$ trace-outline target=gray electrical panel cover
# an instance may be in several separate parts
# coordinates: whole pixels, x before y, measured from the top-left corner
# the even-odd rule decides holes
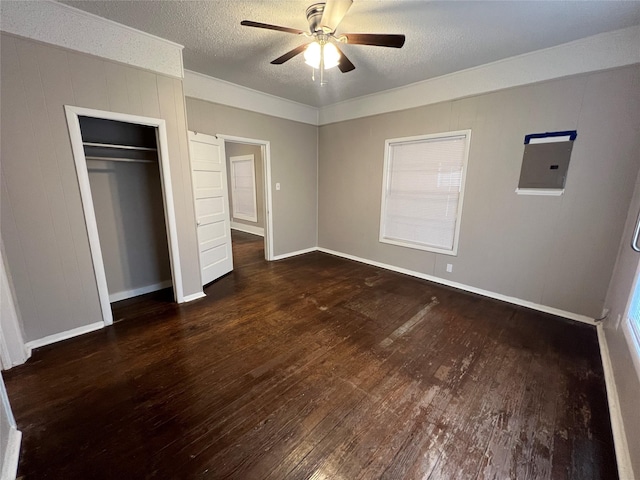
[[[564,189],[573,145],[574,141],[560,141],[562,142],[544,143],[526,144],[524,152],[518,188],[521,189]]]

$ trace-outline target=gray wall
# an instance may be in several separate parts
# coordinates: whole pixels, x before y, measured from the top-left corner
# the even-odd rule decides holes
[[[319,136],[319,246],[367,259],[405,268],[493,292],[592,317],[600,317],[640,163],[638,159],[638,130],[640,110],[629,98],[638,96],[640,67],[627,68],[578,76],[397,112],[321,126]],[[472,135],[458,255],[454,257],[378,243],[384,147],[385,139],[455,130],[472,129]],[[572,129],[579,131],[574,145],[565,194],[559,197],[518,196],[514,192],[518,182],[525,134]],[[446,263],[453,263],[453,273],[445,273]]]
[[[261,140],[270,141],[271,149],[271,165],[273,234],[274,254],[278,255],[313,247],[317,245],[317,127],[310,125],[226,106],[188,97],[186,100],[189,129],[211,135],[224,134]],[[276,191],[275,182],[281,183],[281,191]]]
[[[97,222],[109,293],[116,294],[171,281],[171,274],[163,204],[162,189],[158,164],[99,161],[92,160],[87,162],[93,202]]]
[[[631,353],[621,324],[617,321],[619,317],[624,318],[625,310],[633,287],[634,277],[640,263],[640,253],[634,252],[630,246],[630,241],[640,209],[640,175],[638,175],[633,200],[629,209],[626,223],[620,246],[619,254],[606,301],[606,307],[610,309],[609,318],[604,322],[607,343],[614,374],[628,444],[631,455],[635,478],[640,478],[640,416],[638,412],[638,402],[640,398],[640,382],[631,357]],[[640,156],[636,155],[636,160],[640,160]],[[636,108],[640,109],[640,105],[636,104]]]
[[[2,179],[0,228],[27,342],[102,320],[77,180],[63,104],[160,118],[166,121],[179,246],[185,295],[201,291],[199,265],[189,164],[183,89],[181,80],[153,73],[64,49],[2,33],[1,39],[0,65],[1,71],[1,173]]]
[[[231,220],[236,223],[244,224],[264,228],[265,207],[264,194],[264,178],[261,146],[229,142],[225,142],[225,151],[226,153],[228,184],[230,211],[232,216]],[[244,155],[254,155],[256,191],[257,222],[253,222],[246,220],[233,217],[233,206],[231,192],[231,177],[230,158],[236,156],[241,156]]]

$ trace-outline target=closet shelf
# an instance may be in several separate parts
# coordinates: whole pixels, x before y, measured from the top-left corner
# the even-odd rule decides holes
[[[112,148],[115,149],[134,150],[141,151],[157,151],[157,148],[144,147],[132,146],[112,144],[101,143],[87,142],[83,142],[83,146],[88,147]]]
[[[89,156],[85,156],[86,160],[109,161],[123,162],[134,163],[152,163],[157,164],[157,162],[153,160],[141,159],[126,158],[118,157],[111,157]]]

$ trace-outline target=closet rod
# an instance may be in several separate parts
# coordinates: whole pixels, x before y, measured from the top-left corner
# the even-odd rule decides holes
[[[89,142],[83,142],[83,146],[90,147],[112,148],[117,149],[135,150],[146,151],[156,151],[156,148],[144,147],[132,146],[112,144],[99,143]]]
[[[157,162],[153,160],[141,159],[124,158],[114,157],[105,157],[89,156],[85,156],[86,160],[110,161],[124,162],[133,163],[153,163],[157,164]]]

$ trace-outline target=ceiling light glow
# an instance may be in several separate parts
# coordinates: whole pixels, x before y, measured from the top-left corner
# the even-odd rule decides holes
[[[340,58],[340,53],[336,47],[336,46],[329,42],[325,43],[314,42],[308,45],[304,53],[305,63],[316,69],[320,69],[321,58],[324,58],[324,69],[329,69],[338,65]]]

